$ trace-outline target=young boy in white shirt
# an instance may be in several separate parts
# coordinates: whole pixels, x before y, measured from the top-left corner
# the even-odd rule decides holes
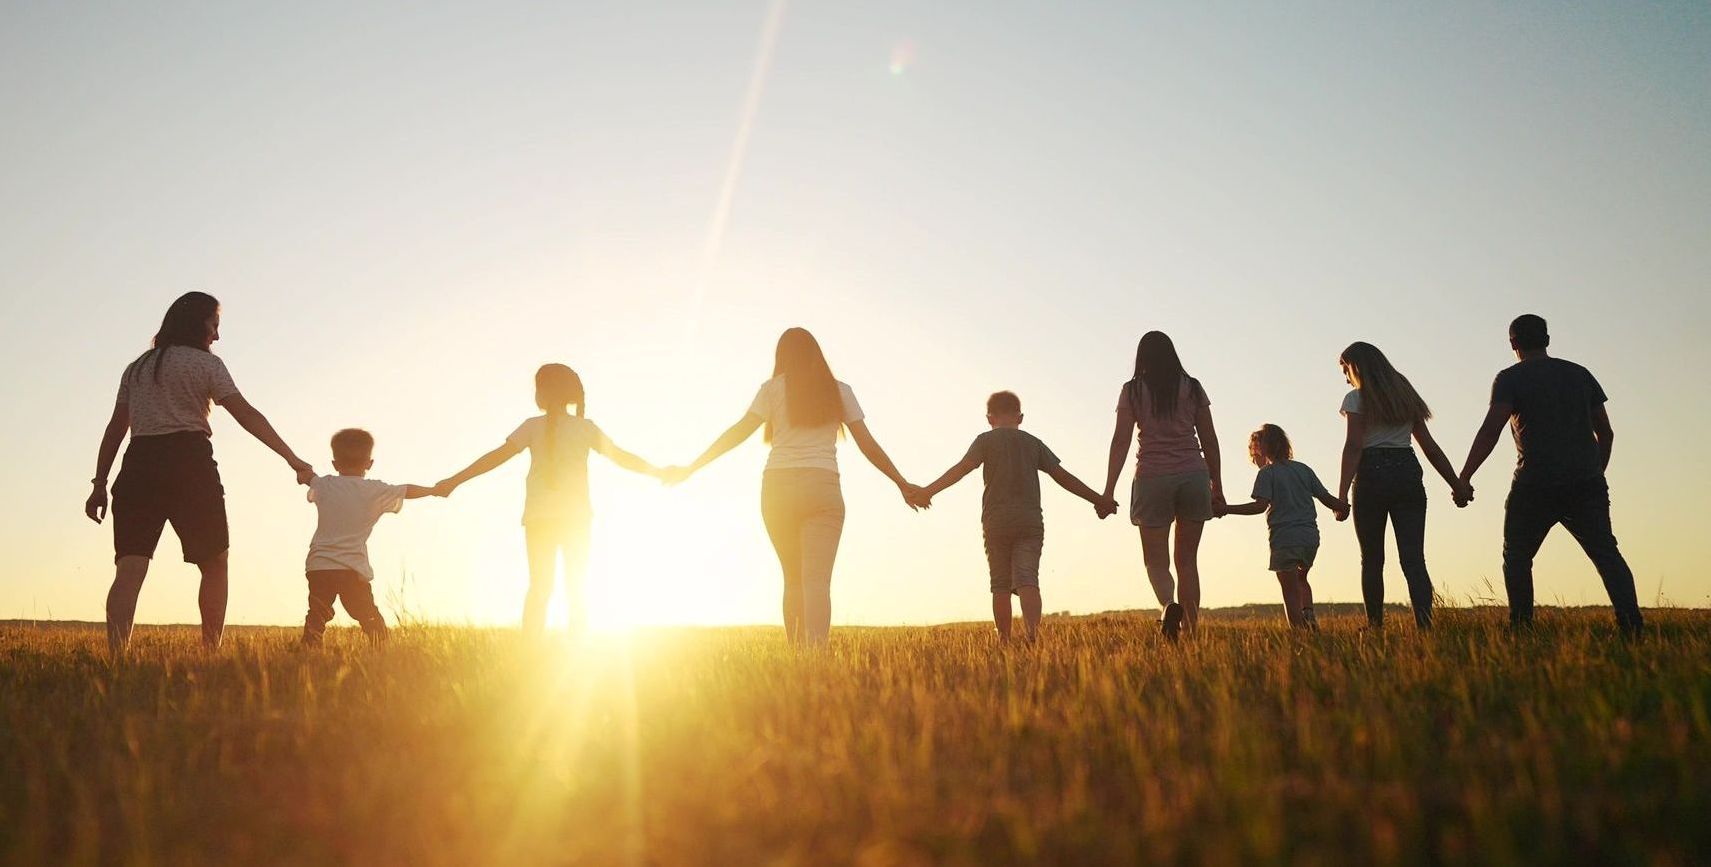
[[[337,476],[317,476],[309,482],[308,501],[317,505],[318,520],[305,565],[310,597],[302,640],[306,646],[320,646],[325,628],[334,616],[333,601],[341,598],[347,613],[357,620],[372,643],[386,639],[388,628],[375,602],[372,590],[373,572],[367,556],[367,541],[374,526],[383,514],[400,511],[404,500],[443,494],[439,489],[415,485],[392,485],[365,477],[372,464],[373,436],[366,431],[353,428],[337,431],[330,442]]]

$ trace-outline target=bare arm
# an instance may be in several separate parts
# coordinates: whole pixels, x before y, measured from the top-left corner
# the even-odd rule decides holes
[[[1594,433],[1600,448],[1601,456],[1601,468],[1607,471],[1612,455],[1614,434],[1607,410],[1603,404],[1599,404],[1595,409],[1593,419]]]
[[[1429,462],[1451,488],[1459,493],[1462,488],[1463,482],[1455,471],[1442,449],[1431,435],[1425,420],[1416,420],[1413,429],[1413,436]]]
[[[416,499],[436,495],[438,491],[437,487],[430,487],[408,484],[404,486],[405,490],[404,499]]]
[[[847,426],[859,449],[871,464],[901,489],[907,491],[911,486],[898,470],[883,449],[874,438],[865,421],[857,421]]]
[[[129,429],[130,420],[128,404],[116,402],[111,416],[104,430],[98,452],[96,471],[92,480],[93,490],[86,502],[85,513],[91,520],[100,523],[106,515],[108,503],[107,490],[108,478],[119,448]]]
[[[1107,478],[1103,491],[1105,497],[1112,498],[1127,459],[1130,440],[1135,428],[1135,418],[1126,400],[1119,404],[1114,432],[1110,445]]]
[[[929,498],[955,484],[975,469],[980,466],[980,461],[966,457],[950,468],[941,476],[923,489],[924,496]]]
[[[1263,515],[1270,506],[1270,501],[1266,499],[1256,499],[1248,503],[1228,506],[1224,507],[1224,514],[1249,515]]]
[[[608,438],[604,438],[598,450],[601,454],[621,468],[640,474],[654,476],[660,475],[661,470],[650,462],[616,445]]]
[[[1476,434],[1459,477],[1464,482],[1469,482],[1494,449],[1501,436],[1502,429],[1514,411],[1509,403],[1492,403],[1487,415]]]
[[[306,484],[313,475],[310,465],[297,456],[283,440],[263,414],[240,395],[234,395],[221,402],[221,406],[249,433],[285,460],[297,474],[299,484]]]
[[[468,481],[493,470],[502,465],[522,451],[523,446],[507,442],[483,455],[464,469],[442,481],[436,488],[443,488],[447,493]]]
[[[1044,472],[1066,491],[1079,497],[1096,506],[1103,506],[1109,498],[1101,495],[1093,490],[1059,464],[1055,464]]]
[[[745,441],[763,424],[763,418],[752,413],[747,413],[723,433],[693,462],[686,469],[690,472],[697,471]]]
[[[1220,447],[1209,406],[1200,406],[1196,419],[1196,425],[1210,477],[1214,504],[1219,506],[1225,504],[1221,478],[1221,458]]]
[[[1342,451],[1341,468],[1337,490],[1337,499],[1346,500],[1358,469],[1365,438],[1365,422],[1362,414],[1351,412],[1346,414],[1346,436]]]

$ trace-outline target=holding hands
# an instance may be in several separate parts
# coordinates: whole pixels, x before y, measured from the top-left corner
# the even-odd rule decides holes
[[[1474,497],[1474,490],[1470,482],[1465,478],[1460,478],[1452,488],[1454,501],[1458,508],[1465,508],[1471,503]]]
[[[1118,502],[1112,497],[1108,495],[1101,495],[1101,497],[1093,503],[1095,511],[1097,517],[1102,520],[1116,513],[1119,508]]]

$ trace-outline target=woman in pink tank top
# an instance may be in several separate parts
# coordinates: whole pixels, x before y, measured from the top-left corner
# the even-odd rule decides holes
[[[1123,385],[1116,408],[1117,420],[1111,444],[1105,496],[1112,497],[1127,458],[1131,433],[1136,435],[1138,458],[1130,498],[1130,519],[1140,530],[1145,568],[1163,612],[1161,623],[1165,637],[1174,640],[1184,626],[1195,630],[1201,593],[1196,556],[1204,525],[1225,503],[1222,491],[1218,442],[1205,389],[1185,371],[1169,336],[1154,330],[1145,334],[1138,345],[1134,377]],[[1175,576],[1172,572],[1171,529],[1175,526]]]

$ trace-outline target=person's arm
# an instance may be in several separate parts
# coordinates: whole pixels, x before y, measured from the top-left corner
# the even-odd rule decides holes
[[[296,455],[292,449],[286,444],[263,414],[239,394],[234,394],[219,402],[240,426],[282,458],[296,472],[298,484],[306,484],[313,476],[312,467]]]
[[[1457,474],[1441,447],[1436,443],[1429,430],[1427,423],[1422,419],[1415,422],[1412,433],[1431,466],[1435,469],[1460,499],[1466,484]]]
[[[668,481],[680,482],[745,441],[764,423],[760,416],[752,412],[746,414],[717,438],[699,457],[688,466],[674,469],[663,474]]]
[[[1346,500],[1334,497],[1327,491],[1321,490],[1315,493],[1316,499],[1335,515],[1339,522],[1345,520],[1349,512],[1350,507]]]
[[[1463,483],[1470,483],[1472,478],[1494,449],[1501,436],[1502,430],[1514,411],[1510,404],[1493,402],[1473,441],[1459,478]]]
[[[889,457],[872,435],[865,421],[855,421],[847,425],[851,435],[857,443],[859,449],[871,464],[895,484],[906,501],[912,509],[920,508],[916,504],[916,498],[920,490],[909,483],[897,469]]]
[[[1229,505],[1223,506],[1223,514],[1250,515],[1263,515],[1270,506],[1270,501],[1265,499],[1256,499],[1246,504]]]
[[[109,420],[104,430],[99,448],[95,473],[91,481],[93,489],[85,505],[85,515],[95,522],[100,524],[107,512],[108,506],[107,486],[110,472],[120,446],[129,429],[130,421],[128,403],[116,402]]]
[[[648,461],[618,446],[608,437],[600,433],[596,450],[617,466],[635,473],[658,477],[662,472],[660,468]]]
[[[1365,423],[1363,414],[1356,412],[1346,412],[1346,429],[1345,442],[1342,449],[1341,468],[1337,490],[1337,499],[1346,501],[1359,466],[1365,439]]]
[[[929,501],[933,496],[953,485],[980,466],[980,461],[973,457],[965,457],[954,465],[936,480],[922,489],[922,496]]]
[[[1117,484],[1127,460],[1130,442],[1135,426],[1135,419],[1127,400],[1121,400],[1118,406],[1115,427],[1109,449],[1108,472],[1103,494],[1108,499],[1113,497]]]
[[[443,480],[433,488],[436,493],[442,491],[439,495],[446,496],[466,482],[491,471],[504,464],[523,450],[522,445],[507,441],[498,447],[481,456],[463,470]]]
[[[1211,481],[1212,495],[1215,508],[1225,506],[1226,502],[1221,481],[1221,456],[1218,438],[1214,426],[1209,404],[1202,404],[1198,410],[1196,418],[1196,429],[1200,438],[1205,461],[1207,465]]]
[[[1096,492],[1067,470],[1060,463],[1051,465],[1045,471],[1060,487],[1092,504],[1101,519],[1115,512],[1117,504],[1114,499]]]
[[[437,495],[442,496],[439,486],[424,486],[409,484],[403,486],[405,490],[404,495],[404,499],[414,499]]]
[[[1601,469],[1607,471],[1612,456],[1614,432],[1608,414],[1607,409],[1602,403],[1594,408],[1593,419],[1594,433],[1600,448],[1601,456]]]

